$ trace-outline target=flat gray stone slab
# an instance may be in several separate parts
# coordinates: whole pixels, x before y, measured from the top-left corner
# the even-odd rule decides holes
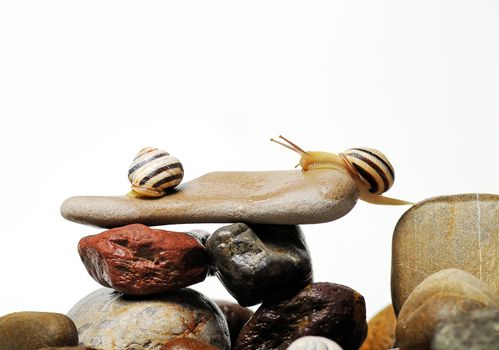
[[[338,219],[348,213],[354,206],[358,198],[358,189],[349,175],[340,170],[332,169],[316,169],[304,172],[300,170],[255,172],[212,172],[181,185],[172,193],[160,198],[154,199],[131,198],[126,196],[82,196],[72,197],[63,202],[61,209],[62,216],[68,220],[84,224],[108,228],[121,226],[133,223],[141,223],[150,226],[172,224],[195,223],[229,223],[238,222],[268,224],[309,224],[326,222]]]

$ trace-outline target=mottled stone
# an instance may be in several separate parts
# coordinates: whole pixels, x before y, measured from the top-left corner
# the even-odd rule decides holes
[[[306,336],[297,339],[291,343],[287,350],[343,350],[337,343],[327,338],[318,336]]]
[[[217,229],[209,238],[206,245],[215,268],[217,276],[240,305],[247,306],[254,305],[265,300],[269,301],[288,297],[312,282],[312,270],[311,259],[303,235],[299,226],[289,225],[253,225],[249,226],[243,223],[237,223]]]
[[[312,284],[306,287],[292,298],[275,303],[263,303],[242,329],[234,348],[238,350],[265,349],[285,349],[295,340],[301,337],[311,335],[325,337],[334,341],[346,350],[357,350],[367,335],[367,328],[364,298],[356,291],[348,287],[338,284],[321,282]]]
[[[456,268],[466,271],[490,285],[495,291],[499,293],[499,260],[496,255],[499,250],[499,196],[488,194],[465,194],[459,195],[438,197],[426,200],[409,209],[400,219],[395,229],[392,248],[392,278],[391,282],[393,306],[397,315],[412,290],[428,276],[443,269]]]
[[[168,342],[163,345],[160,350],[219,350],[213,346],[197,340],[190,338],[179,338]]]
[[[487,309],[473,311],[439,324],[434,334],[431,346],[432,350],[445,350],[449,349],[456,350],[490,350],[499,348],[499,308]]]
[[[113,288],[121,293],[133,295],[142,295],[159,293],[174,290],[200,282],[206,278],[208,267],[208,256],[204,247],[198,240],[191,236],[183,233],[150,228],[140,224],[133,224],[118,228],[111,229],[96,235],[88,236],[81,239],[78,246],[78,251],[82,260],[90,275],[98,282],[104,286]]]
[[[70,347],[45,347],[37,349],[38,350],[98,350],[94,348],[84,347],[72,346]]]
[[[224,315],[228,325],[231,340],[231,344],[234,345],[242,328],[249,319],[253,315],[253,311],[247,308],[231,302],[225,301],[215,300],[215,302],[219,308],[220,308]]]
[[[157,199],[143,199],[124,196],[111,197],[87,196],[69,198],[62,204],[61,213],[66,219],[80,223],[103,227],[116,227],[134,223],[140,223],[152,226],[157,225],[191,223],[216,223],[239,222],[270,224],[302,224],[328,222],[340,218],[352,209],[358,199],[358,191],[354,181],[348,174],[339,169],[317,169],[304,172],[300,170],[255,172],[216,172],[207,174],[177,187],[171,194]]]
[[[396,318],[394,313],[393,306],[390,304],[375,315],[368,323],[368,332],[367,337],[359,350],[385,350],[390,348],[394,345],[395,339]]]
[[[430,349],[432,336],[438,323],[444,321],[449,320],[473,310],[499,306],[499,294],[492,290],[490,286],[466,272],[456,269],[448,269],[436,273],[426,278],[409,296],[398,315],[396,333],[397,345],[405,350],[415,349],[420,350]]]
[[[41,347],[54,346],[67,346],[78,345],[78,335],[76,327],[72,320],[63,314],[44,312],[16,312],[0,317],[0,350],[15,350],[36,349]]]
[[[80,338],[80,345],[108,350],[133,350],[145,348],[149,350],[158,350],[167,342],[176,338],[190,337],[200,341],[205,342],[224,350],[231,349],[227,324],[222,313],[215,303],[193,290],[186,288],[158,295],[136,297],[124,295],[107,288],[102,288],[90,294],[79,302],[69,311],[68,316],[72,318],[77,326]]]

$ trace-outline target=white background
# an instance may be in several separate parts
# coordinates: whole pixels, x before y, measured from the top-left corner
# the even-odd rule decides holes
[[[67,312],[77,301],[100,286],[86,273],[76,249],[79,238],[103,231],[63,220],[58,211],[63,200],[72,195],[118,195],[128,192],[127,167],[138,150],[146,145],[164,148],[184,162],[186,182],[210,171],[291,169],[298,161],[298,155],[268,141],[282,133],[306,149],[339,152],[355,146],[371,146],[384,152],[395,166],[397,177],[389,196],[415,201],[438,195],[472,192],[498,193],[499,35],[499,3],[495,1],[265,1],[189,1],[173,2],[79,1],[0,1],[0,94],[1,138],[0,315],[23,310]],[[359,202],[347,216],[330,223],[302,226],[313,257],[315,280],[342,283],[355,289],[365,296],[369,317],[390,302],[391,239],[394,226],[407,207],[375,206]],[[213,298],[230,298],[214,276],[194,287]],[[177,230],[197,228],[213,230],[222,225],[188,225],[172,227]]]

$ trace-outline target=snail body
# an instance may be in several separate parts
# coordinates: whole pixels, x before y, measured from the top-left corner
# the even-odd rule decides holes
[[[145,147],[137,154],[129,168],[128,177],[132,186],[132,192],[128,196],[149,197],[160,197],[164,195],[171,189],[178,185],[182,180],[184,173],[183,167],[179,160],[171,155],[166,151],[151,147]]]
[[[278,136],[287,143],[285,143],[272,139],[271,140],[301,155],[300,161],[298,165],[305,171],[316,169],[339,169],[346,170],[349,175],[353,178],[359,190],[359,198],[367,202],[374,204],[399,205],[409,205],[413,203],[380,195],[385,192],[393,185],[395,176],[393,167],[384,154],[377,150],[370,148],[352,148],[338,154],[316,151],[305,151],[295,144],[282,136]]]

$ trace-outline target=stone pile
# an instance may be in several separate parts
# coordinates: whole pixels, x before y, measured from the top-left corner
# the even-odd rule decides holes
[[[358,349],[367,334],[364,299],[357,291],[342,285],[324,282],[314,283],[311,257],[299,224],[326,222],[344,216],[355,204],[358,193],[354,183],[348,175],[338,169],[307,172],[296,171],[211,173],[183,185],[171,193],[159,199],[124,197],[73,197],[62,203],[61,212],[65,218],[81,223],[111,228],[94,236],[83,237],[78,244],[78,252],[89,274],[104,287],[81,300],[67,313],[78,329],[80,345],[100,349],[286,349],[295,340],[308,336],[333,342],[338,349]],[[222,301],[214,302],[197,292],[186,287],[204,280],[210,274],[215,274],[239,304]],[[148,227],[175,223],[222,222],[236,221],[209,234],[203,231],[176,232]],[[255,313],[245,307],[262,304]]]
[[[62,215],[68,220],[109,229],[96,235],[83,237],[78,244],[78,252],[90,276],[104,287],[81,299],[66,315],[43,313],[14,313],[0,318],[0,350],[72,348],[106,350],[165,349],[279,349],[384,350],[398,347],[402,350],[491,349],[499,343],[499,263],[497,257],[499,242],[499,196],[478,194],[439,197],[424,201],[409,209],[398,222],[393,235],[392,256],[392,303],[367,323],[364,297],[352,288],[340,284],[313,281],[312,260],[300,225],[330,221],[345,215],[355,205],[358,195],[354,182],[343,170],[317,169],[312,171],[244,173],[240,172],[208,174],[183,185],[162,198],[150,199],[126,197],[74,197],[65,201],[61,208]],[[214,274],[238,303],[214,301],[188,287],[201,281]],[[199,222],[219,223],[234,222],[211,233],[204,231],[176,232],[149,226]],[[261,304],[254,313],[246,307]]]

